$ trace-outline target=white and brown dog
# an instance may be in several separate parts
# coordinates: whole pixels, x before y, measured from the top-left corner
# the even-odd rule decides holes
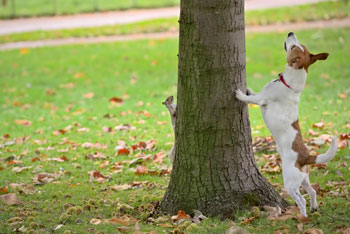
[[[308,150],[303,141],[298,120],[298,105],[301,92],[303,91],[307,76],[309,66],[319,60],[326,60],[329,53],[311,54],[304,45],[300,45],[295,35],[291,31],[288,35],[284,45],[287,56],[287,64],[284,72],[278,76],[279,78],[267,84],[258,95],[247,89],[247,95],[240,90],[236,90],[236,98],[244,102],[260,105],[262,114],[265,122],[268,128],[271,132],[277,144],[282,161],[282,171],[285,189],[295,201],[299,208],[302,215],[307,217],[305,200],[299,191],[301,184],[308,193],[310,197],[310,211],[313,212],[318,209],[315,190],[310,185],[307,165],[323,163],[330,161],[335,155],[337,150],[337,139],[334,135],[330,147],[326,153],[316,156],[309,155]]]

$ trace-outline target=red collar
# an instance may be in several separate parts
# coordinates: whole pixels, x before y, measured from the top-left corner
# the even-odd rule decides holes
[[[282,82],[287,88],[291,89],[291,88],[285,81],[283,75],[283,73],[280,73],[278,76],[278,80]]]

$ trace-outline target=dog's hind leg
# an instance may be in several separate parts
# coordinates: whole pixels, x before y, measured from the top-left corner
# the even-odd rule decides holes
[[[303,216],[307,217],[306,208],[306,202],[305,200],[300,193],[298,189],[299,188],[286,188],[287,191],[292,198],[296,203],[300,211]]]
[[[310,199],[310,212],[312,213],[318,210],[317,200],[317,196],[316,192],[312,187],[310,184],[309,179],[309,177],[307,176],[302,183],[303,188],[306,190],[309,195]]]

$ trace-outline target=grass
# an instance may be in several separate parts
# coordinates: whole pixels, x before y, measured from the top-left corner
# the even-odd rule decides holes
[[[289,7],[276,8],[263,10],[246,11],[246,23],[249,25],[261,25],[275,23],[284,23],[299,22],[321,20],[326,20],[340,18],[345,18],[350,16],[350,0],[337,0],[335,1],[328,1],[311,4],[302,5]]]
[[[178,41],[164,39],[102,44],[14,50],[0,52],[1,117],[0,144],[9,143],[0,148],[0,188],[4,186],[11,192],[17,192],[18,198],[26,203],[16,206],[8,206],[0,201],[0,224],[2,232],[9,233],[23,226],[30,233],[50,233],[60,224],[64,224],[57,233],[112,233],[126,225],[105,224],[95,225],[89,223],[95,219],[100,220],[129,215],[140,221],[139,227],[142,232],[183,230],[187,233],[223,233],[232,224],[232,220],[209,219],[197,226],[188,229],[183,225],[167,228],[156,224],[171,224],[170,217],[161,215],[162,220],[153,221],[148,219],[156,202],[161,200],[169,180],[169,175],[135,174],[135,166],[129,167],[129,161],[135,159],[137,154],[151,155],[151,160],[140,163],[148,169],[159,172],[169,167],[168,159],[164,158],[164,163],[155,163],[152,159],[154,154],[170,150],[173,138],[170,120],[165,108],[161,103],[167,96],[176,94],[177,56]],[[348,86],[350,79],[350,68],[348,64],[350,53],[350,29],[302,31],[297,33],[299,40],[307,45],[311,52],[330,52],[328,61],[318,62],[310,68],[306,87],[301,97],[299,116],[302,132],[306,133],[316,122],[325,121],[325,127],[321,130],[313,129],[323,134],[349,133],[350,91]],[[319,215],[311,216],[311,223],[304,225],[304,230],[313,227],[320,228],[326,233],[334,233],[342,228],[349,228],[349,182],[350,148],[340,150],[326,168],[312,168],[311,173],[311,182],[320,184],[325,194],[318,196],[320,207]],[[271,34],[247,34],[247,84],[256,92],[285,68],[283,45],[284,34],[275,33]],[[296,234],[298,221],[291,219],[284,222],[269,220],[263,216],[248,223],[247,218],[252,217],[253,213],[245,211],[237,214],[234,222],[253,233],[271,233],[275,230]],[[120,145],[122,139],[128,147],[141,141],[156,140],[153,150],[137,150],[128,155],[116,155],[115,146]],[[269,136],[258,108],[250,108],[250,119],[254,136]],[[34,185],[33,178],[39,173],[56,173],[61,176],[54,181],[43,185]],[[143,180],[148,184],[124,191],[113,191],[110,186],[130,183]],[[10,183],[24,183],[34,186],[35,194],[24,194],[11,187]],[[90,182],[89,171],[98,171],[106,176],[111,176],[110,180],[104,183]],[[282,186],[282,174],[263,173],[280,190]],[[136,130],[108,132],[108,128],[127,123],[136,126]],[[81,145],[87,142],[103,144],[106,148],[85,148]],[[97,152],[106,156],[105,160],[92,160],[87,158]],[[28,169],[15,173],[13,167],[32,166]],[[123,103],[110,103],[112,97],[123,98]],[[69,160],[62,162],[47,160],[64,156]],[[258,154],[259,167],[266,163]],[[31,121],[27,127],[17,120]],[[317,152],[324,152],[328,146],[323,146]],[[128,230],[132,232],[136,224],[132,224]],[[20,223],[14,222],[16,216]]]
[[[6,6],[0,6],[0,18],[7,19],[5,18],[24,17],[46,16],[51,15],[59,15],[74,14],[88,12],[104,11],[117,10],[126,10],[132,8],[154,8],[174,6],[179,4],[179,0],[125,0],[121,1],[117,0],[92,0],[88,1],[84,0],[33,0],[29,1],[25,0],[16,0],[15,3],[15,12],[14,12],[11,4],[12,0],[8,0]]]
[[[38,31],[5,35],[0,35],[0,43],[16,42],[21,41],[29,41],[51,39],[55,39],[75,37],[90,37],[116,35],[136,34],[140,33],[163,32],[178,29],[178,18],[169,18],[167,19],[158,19],[128,24],[86,28],[68,29],[48,31]],[[246,11],[246,25],[259,25],[275,23],[284,23],[308,21],[323,20],[345,18],[350,16],[350,6],[349,1],[341,0],[339,1],[331,1],[299,6],[287,7],[263,10],[258,10]]]

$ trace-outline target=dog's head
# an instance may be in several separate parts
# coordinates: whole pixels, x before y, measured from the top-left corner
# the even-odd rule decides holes
[[[314,63],[318,60],[326,60],[329,54],[327,53],[311,54],[306,47],[306,46],[300,44],[297,39],[294,33],[290,32],[287,37],[285,42],[284,43],[284,47],[287,54],[287,62],[289,66],[295,69],[305,69],[307,73],[309,65]]]

